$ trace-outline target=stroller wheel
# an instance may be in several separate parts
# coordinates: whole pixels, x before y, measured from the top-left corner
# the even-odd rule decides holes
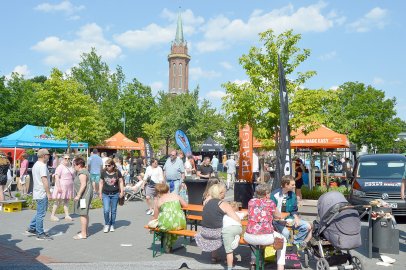
[[[363,270],[363,265],[361,260],[356,256],[352,256],[351,259],[351,264],[354,268],[353,269],[359,270]]]
[[[320,258],[317,262],[316,267],[317,270],[328,270],[330,269],[328,261],[324,258]]]

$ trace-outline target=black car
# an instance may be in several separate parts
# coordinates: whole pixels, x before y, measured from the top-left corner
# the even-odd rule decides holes
[[[355,164],[353,173],[354,179],[352,185],[352,189],[348,200],[354,205],[369,204],[370,201],[376,199],[381,199],[388,203],[391,206],[393,214],[399,216],[406,216],[406,202],[400,198],[401,186],[401,181],[405,170],[406,158],[404,155],[396,154],[375,154],[371,155],[366,155],[359,157]]]

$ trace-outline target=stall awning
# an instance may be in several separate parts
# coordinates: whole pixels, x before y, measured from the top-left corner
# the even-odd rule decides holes
[[[39,126],[27,125],[19,130],[7,136],[0,138],[0,147],[8,148],[12,147],[23,148],[68,148],[68,144],[67,140],[56,140],[52,135],[48,135],[46,132],[48,128]],[[71,142],[70,148],[88,148],[88,143],[76,142]],[[52,132],[52,129],[49,130]]]
[[[123,134],[120,131],[113,136],[105,140],[103,144],[101,145],[96,146],[93,148],[104,149],[127,150],[140,150],[144,149],[144,148],[143,144],[139,143],[137,143],[128,138]]]
[[[300,129],[290,134],[295,138],[291,142],[291,148],[348,148],[350,145],[348,138],[346,135],[338,133],[330,129],[323,125],[321,125],[318,129],[305,135]]]

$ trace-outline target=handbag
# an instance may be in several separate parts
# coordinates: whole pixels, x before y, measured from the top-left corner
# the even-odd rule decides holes
[[[275,250],[281,250],[283,248],[284,242],[284,238],[280,237],[274,237],[274,241],[273,246]]]
[[[123,197],[119,198],[118,203],[120,206],[124,205],[124,201],[125,197],[124,195]]]
[[[147,225],[149,228],[153,228],[154,229],[158,227],[158,219],[153,219],[149,221]]]

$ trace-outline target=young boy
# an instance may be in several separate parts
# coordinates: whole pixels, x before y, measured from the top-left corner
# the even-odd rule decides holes
[[[242,225],[227,215],[224,215],[223,220],[222,237],[225,250],[227,256],[233,256],[233,252],[238,246],[240,238],[240,234],[242,233]],[[231,206],[239,218],[243,219],[246,214],[247,213],[239,212],[239,202],[230,202]],[[227,270],[231,270],[233,266],[232,264],[227,266]]]

